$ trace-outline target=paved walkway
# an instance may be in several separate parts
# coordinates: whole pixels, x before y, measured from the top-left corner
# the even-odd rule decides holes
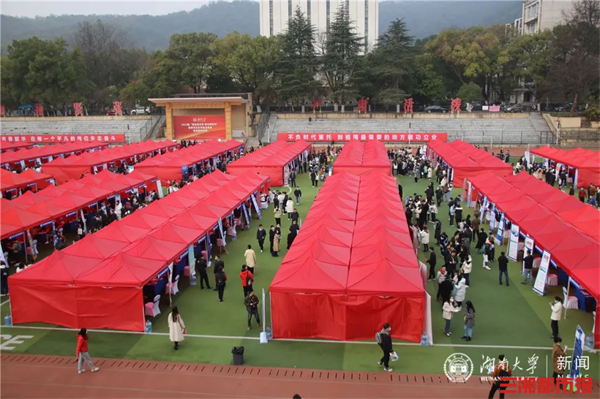
[[[445,376],[356,372],[235,366],[227,366],[113,359],[95,359],[95,364],[101,368],[100,372],[77,374],[75,357],[67,357],[1,354],[1,398],[233,398],[278,398],[291,399],[297,392],[304,399],[327,398],[378,398],[486,398],[489,390],[489,384],[473,377],[465,384],[450,383]],[[543,396],[539,395],[507,395],[508,398]],[[566,395],[544,395],[543,398],[566,397]],[[600,387],[596,381],[593,388],[597,392]],[[581,395],[581,397],[598,397],[591,395]]]

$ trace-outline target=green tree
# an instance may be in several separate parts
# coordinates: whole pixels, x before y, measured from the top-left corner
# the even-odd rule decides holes
[[[552,91],[572,101],[571,116],[575,111],[579,102],[586,97],[592,87],[597,87],[599,82],[598,70],[600,70],[600,4],[595,0],[584,0],[573,3],[573,9],[571,13],[564,16],[568,17],[567,23],[554,29],[552,62],[550,66],[548,77],[548,85]]]
[[[270,93],[273,86],[275,73],[281,54],[280,38],[259,36],[253,38],[249,35],[241,35],[237,32],[233,32],[217,42],[215,62],[218,66],[226,69],[232,78],[239,86],[242,91],[254,93],[254,102],[260,103],[262,98]]]
[[[482,92],[480,87],[475,83],[472,82],[467,84],[462,85],[459,90],[457,95],[463,102],[470,103],[477,100],[481,100]]]
[[[395,19],[390,25],[387,32],[380,36],[378,42],[377,47],[373,52],[372,57],[374,74],[379,82],[381,82],[377,98],[380,102],[386,105],[400,104],[408,95],[410,77],[414,71],[414,62],[415,50],[413,37],[408,34],[408,30],[404,21],[400,19]]]
[[[306,18],[304,14],[297,8],[293,17],[289,22],[288,29],[281,37],[281,46],[282,52],[277,71],[277,89],[282,98],[291,102],[302,103],[314,99],[320,92],[323,85],[315,78],[319,67],[315,49],[315,37],[314,28]]]
[[[430,55],[423,54],[416,57],[416,73],[418,84],[416,91],[417,95],[423,96],[425,100],[438,101],[445,99],[448,91],[444,83],[443,74],[438,71],[445,66],[441,64]],[[450,73],[446,73],[450,80],[454,77]]]
[[[324,53],[322,59],[322,71],[328,86],[332,92],[332,97],[343,104],[345,100],[358,98],[358,92],[355,79],[358,67],[361,66],[360,57],[360,53],[363,48],[362,40],[357,34],[349,18],[348,10],[342,5],[341,5],[333,22],[331,23],[329,31],[326,36],[324,47]]]
[[[514,77],[515,81],[512,87],[505,88],[510,89],[518,86],[525,85],[531,88],[536,98],[541,99],[544,94],[547,90],[545,86],[546,79],[552,59],[552,37],[553,35],[551,31],[545,31],[531,35],[519,35],[510,41],[505,50],[509,59],[507,66],[507,74],[509,73]]]
[[[68,104],[74,101],[82,101],[92,87],[86,75],[86,69],[82,53],[77,49],[68,52],[67,44],[64,39],[56,39],[52,41],[41,40],[35,37],[20,41],[14,41],[7,49],[8,55],[2,58],[2,93],[7,95],[9,99],[15,105],[33,102],[41,102],[56,110],[62,109]]]
[[[158,53],[157,58],[157,69],[160,75],[161,82],[169,84],[174,79],[178,82],[177,86],[185,85],[192,89],[194,93],[199,93],[206,88],[207,82],[215,66],[214,62],[216,35],[204,33],[191,33],[187,34],[176,34],[171,37],[169,47],[163,52]]]

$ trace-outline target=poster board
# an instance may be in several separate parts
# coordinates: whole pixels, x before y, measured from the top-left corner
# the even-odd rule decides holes
[[[548,251],[544,251],[542,257],[539,270],[537,274],[533,289],[541,295],[545,295],[546,282],[549,264],[550,264],[551,255]]]
[[[520,230],[519,226],[513,223],[511,227],[510,239],[508,249],[508,258],[514,261],[517,261],[518,252],[519,236]]]

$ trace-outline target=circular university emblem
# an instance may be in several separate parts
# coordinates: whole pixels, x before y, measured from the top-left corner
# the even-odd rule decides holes
[[[469,356],[462,353],[454,353],[447,358],[444,364],[444,371],[446,375],[451,382],[459,383],[463,383],[467,381],[472,374],[473,370],[473,363]]]

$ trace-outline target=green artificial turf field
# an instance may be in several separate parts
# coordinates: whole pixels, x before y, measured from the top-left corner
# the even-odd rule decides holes
[[[377,361],[380,357],[380,350],[373,342],[343,343],[316,340],[272,341],[262,346],[258,340],[260,330],[255,327],[248,332],[239,271],[244,261],[243,253],[249,243],[257,252],[256,280],[254,287],[258,294],[263,289],[268,293],[268,288],[286,253],[286,236],[290,222],[283,216],[281,250],[279,258],[272,258],[268,252],[260,253],[255,237],[258,224],[262,223],[267,230],[274,220],[271,208],[263,212],[262,221],[253,220],[251,228],[238,233],[237,241],[227,243],[228,253],[223,256],[229,280],[223,303],[219,302],[215,290],[201,290],[199,286],[189,286],[186,278],[180,285],[181,291],[174,299],[186,324],[189,336],[181,345],[179,351],[174,351],[167,335],[168,301],[162,301],[162,313],[153,322],[154,334],[144,334],[113,332],[92,332],[90,340],[90,352],[92,356],[103,357],[225,364],[232,364],[231,347],[241,345],[245,347],[245,361],[248,365],[348,370],[378,371]],[[549,301],[556,295],[563,295],[559,287],[549,287],[546,296],[537,295],[530,286],[521,285],[520,265],[512,261],[509,266],[510,287],[498,284],[497,262],[491,264],[491,272],[482,268],[482,256],[473,252],[473,269],[465,299],[472,301],[476,309],[476,324],[471,342],[462,341],[462,313],[457,314],[452,323],[452,338],[444,335],[440,303],[435,302],[437,282],[427,282],[427,289],[432,297],[433,347],[422,347],[417,344],[396,342],[396,349],[401,359],[392,366],[399,372],[442,374],[444,361],[451,353],[460,352],[470,356],[475,366],[474,374],[486,375],[485,361],[502,353],[506,355],[518,375],[551,376],[552,372]],[[24,353],[72,356],[75,351],[75,332],[63,329],[32,329],[14,327],[1,329],[3,343],[11,336],[27,335],[22,344],[5,344],[2,349],[14,353]],[[572,347],[576,326],[580,325],[588,335],[592,330],[592,314],[577,310],[569,310],[567,320],[561,320],[559,324],[563,343]],[[297,181],[303,193],[301,204],[298,209],[302,219],[307,213],[319,189],[311,187],[308,175],[300,175]],[[411,177],[397,178],[403,186],[404,195],[423,194],[428,183],[425,179],[415,183]],[[589,355],[590,370],[582,372],[596,378],[600,376],[600,356],[586,351],[583,355]],[[454,232],[448,228],[447,204],[439,207],[438,217],[442,220],[444,230],[450,235]],[[2,319],[9,312],[9,306],[8,302],[1,307]],[[506,247],[496,247],[496,259],[504,251]],[[420,249],[419,257],[422,261],[426,256]],[[465,216],[473,211],[464,206]],[[35,323],[39,327],[55,327]],[[454,197],[461,192],[455,189]],[[270,321],[267,305],[267,321]]]

